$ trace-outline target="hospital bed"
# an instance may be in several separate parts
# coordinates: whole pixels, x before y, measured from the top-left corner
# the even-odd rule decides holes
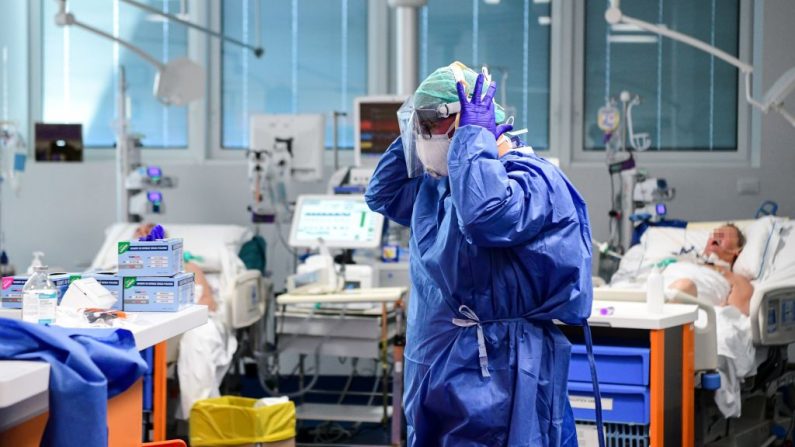
[[[272,295],[272,283],[257,270],[248,270],[237,255],[241,246],[253,237],[252,230],[239,226],[231,225],[164,224],[168,237],[183,238],[183,249],[193,257],[192,261],[200,267],[213,291],[213,295],[218,307],[207,324],[168,342],[168,364],[176,364],[179,375],[182,405],[182,416],[187,417],[190,407],[195,400],[215,396],[221,380],[232,362],[238,346],[236,330],[256,326],[265,313],[266,304]],[[105,238],[89,269],[93,271],[115,270],[117,266],[117,245],[119,241],[130,240],[139,224],[129,223],[116,223],[106,229]],[[179,372],[191,371],[190,375]]]
[[[780,387],[793,383],[793,373],[787,368],[787,346],[795,341],[795,235],[795,223],[784,218],[766,217],[757,220],[734,222],[746,234],[747,242],[733,269],[751,278],[754,288],[748,318],[731,308],[717,307],[681,294],[670,299],[699,304],[701,317],[695,325],[694,368],[696,372],[696,445],[732,446],[761,445],[770,437],[771,428],[781,407]],[[594,287],[594,300],[627,301],[645,301],[645,275],[652,265],[668,257],[694,250],[702,251],[710,232],[725,222],[690,223],[686,229],[652,228],[645,234],[640,243],[626,253],[609,285]],[[714,380],[718,375],[721,379],[719,388]]]

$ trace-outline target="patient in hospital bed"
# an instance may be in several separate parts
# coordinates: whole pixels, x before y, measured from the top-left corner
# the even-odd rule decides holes
[[[750,279],[731,270],[745,243],[745,237],[739,228],[732,224],[725,224],[712,232],[701,255],[687,254],[678,257],[677,261],[667,266],[663,272],[663,276],[666,287],[679,290],[717,306],[733,306],[748,317],[753,288]]]
[[[768,216],[746,223],[741,233],[735,225],[725,224],[708,232],[705,226],[695,225],[684,229],[660,227],[650,228],[643,236],[640,243],[630,248],[624,256],[617,272],[612,276],[609,288],[644,291],[652,266],[670,263],[663,271],[663,281],[666,287],[678,289],[714,306],[716,349],[718,355],[717,370],[721,378],[721,388],[715,392],[715,401],[724,417],[740,417],[742,409],[741,385],[746,378],[752,376],[767,357],[767,347],[754,345],[750,312],[750,305],[755,289],[766,283],[791,282],[795,274],[795,243],[788,243],[795,231],[795,225],[782,218]],[[702,327],[708,324],[705,313],[699,317],[696,326]]]

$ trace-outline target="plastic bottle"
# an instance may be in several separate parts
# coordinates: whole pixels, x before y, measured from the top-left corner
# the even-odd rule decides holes
[[[662,314],[665,300],[663,278],[659,267],[654,267],[647,280],[647,289],[646,293],[647,307],[650,314]]]
[[[46,266],[36,266],[32,275],[27,281],[23,288],[22,311],[22,317],[24,321],[33,323],[44,324],[49,324],[54,323],[55,319],[57,302],[57,290],[48,275]]]

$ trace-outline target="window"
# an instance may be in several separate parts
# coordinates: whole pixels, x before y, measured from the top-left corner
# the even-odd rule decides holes
[[[142,135],[144,147],[187,147],[187,111],[185,107],[170,107],[162,105],[152,94],[156,68],[130,51],[108,40],[76,27],[58,27],[53,22],[59,3],[49,0],[41,0],[43,45],[42,58],[42,118],[44,122],[61,123],[82,123],[85,147],[111,147],[115,144],[114,123],[116,116],[116,102],[118,67],[124,66],[127,82],[128,112],[131,131]],[[162,20],[158,17],[116,0],[68,0],[68,9],[82,22],[118,36],[164,62],[179,57],[185,57],[187,52],[187,30],[181,25]],[[147,4],[170,13],[180,13],[180,0],[141,0]]]
[[[488,65],[493,78],[498,84],[496,99],[506,110],[507,114],[515,116],[515,129],[527,128],[526,142],[536,149],[543,150],[549,147],[549,120],[550,8],[549,0],[493,1],[432,0],[421,10],[420,25],[420,78],[423,79],[435,69],[459,60],[477,71],[483,63]]]
[[[621,91],[625,90],[640,96],[642,103],[632,109],[632,119],[635,132],[649,133],[652,151],[736,151],[738,136],[738,72],[735,68],[708,54],[684,44],[625,26],[609,27],[604,18],[604,13],[609,4],[609,0],[589,0],[586,4],[584,83],[584,147],[586,151],[604,150],[603,134],[596,124],[598,111],[606,102],[606,98],[618,98]],[[659,23],[713,45],[731,54],[738,55],[740,0],[636,0],[621,4],[624,14],[652,23]]]
[[[223,4],[223,29],[225,34],[248,43],[257,43],[256,28],[262,29],[261,41],[266,54],[258,60],[250,51],[231,44],[224,44],[222,52],[222,147],[237,149],[248,147],[248,124],[250,115],[257,113],[274,114],[321,113],[326,115],[326,146],[333,145],[333,122],[331,118],[333,111],[343,111],[351,114],[354,97],[367,93],[366,43],[367,37],[367,0],[258,0],[225,0]],[[339,142],[341,147],[352,147],[353,131],[350,117],[341,121]]]

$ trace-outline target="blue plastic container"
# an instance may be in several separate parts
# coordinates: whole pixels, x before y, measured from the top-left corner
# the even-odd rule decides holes
[[[603,421],[614,423],[648,424],[650,420],[649,387],[603,384],[599,383],[602,405]],[[576,420],[589,421],[595,421],[595,402],[591,382],[568,382],[568,389],[569,399]]]
[[[649,348],[605,346],[594,345],[593,350],[599,384],[610,384],[644,386],[649,386]],[[572,345],[572,353],[570,363],[568,381],[591,382],[590,369],[585,345]]]

